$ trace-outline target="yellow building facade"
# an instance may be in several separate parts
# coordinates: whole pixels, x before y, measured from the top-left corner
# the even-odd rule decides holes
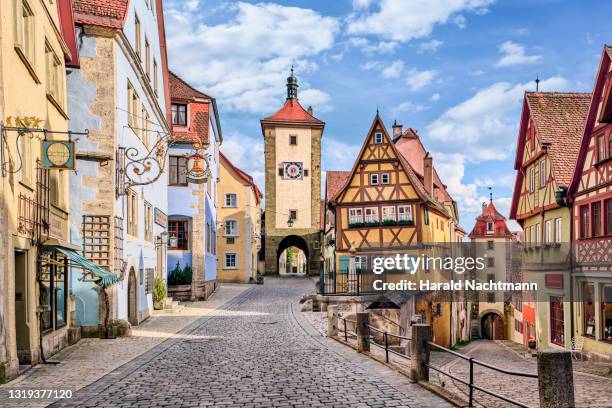
[[[220,171],[219,182],[217,186],[217,216],[222,233],[218,235],[218,251],[219,257],[217,279],[224,282],[239,282],[246,283],[251,282],[257,278],[258,266],[258,253],[260,248],[261,210],[261,193],[251,176],[234,166],[226,156],[220,153]]]
[[[19,367],[39,363],[42,349],[46,357],[67,344],[69,339],[71,301],[68,296],[69,269],[67,259],[53,249],[43,252],[43,245],[68,245],[68,170],[42,169],[41,158],[41,140],[67,140],[68,121],[65,60],[76,59],[65,40],[66,36],[74,35],[74,27],[62,36],[62,15],[59,9],[67,3],[32,0],[9,0],[0,5],[1,36],[0,61],[0,117],[2,121],[2,176],[0,184],[0,272],[2,279],[0,310],[5,326],[2,332],[2,379],[7,380],[19,373]],[[66,25],[71,28],[72,20]]]

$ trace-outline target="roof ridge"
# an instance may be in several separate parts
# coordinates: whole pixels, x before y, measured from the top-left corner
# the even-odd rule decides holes
[[[171,76],[175,78],[190,89],[197,93],[206,98],[212,99],[212,97],[202,92],[195,88],[171,70],[169,68],[168,72]]]

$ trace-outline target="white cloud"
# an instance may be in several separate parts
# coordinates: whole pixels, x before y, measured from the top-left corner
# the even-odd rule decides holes
[[[434,79],[437,75],[437,71],[433,70],[428,70],[420,71],[415,68],[413,68],[407,72],[406,83],[411,91],[416,91],[430,84]]]
[[[301,102],[304,107],[311,106],[316,107],[317,111],[323,112],[327,112],[333,109],[331,105],[331,98],[329,94],[323,91],[316,89],[311,88],[301,92],[300,97]]]
[[[402,74],[404,67],[404,63],[400,60],[396,60],[390,65],[384,68],[381,72],[381,76],[384,78],[397,78]]]
[[[495,0],[439,0],[434,2],[427,0],[415,0],[408,2],[404,0],[381,0],[373,11],[368,8],[354,6],[355,10],[348,20],[348,34],[374,34],[390,40],[403,42],[418,38],[422,38],[430,35],[435,25],[445,24],[451,19],[456,24],[459,13],[472,11],[481,13],[483,9],[492,4]],[[359,1],[359,6],[366,2]]]
[[[429,109],[429,107],[421,104],[417,104],[411,101],[407,101],[400,104],[391,110],[394,116],[399,116],[399,114],[407,112],[414,113],[421,112],[421,111]]]
[[[361,143],[364,139],[359,138],[359,144],[350,144],[334,139],[329,136],[323,137],[322,146],[322,169],[329,170],[351,170],[361,147]],[[365,133],[362,137],[365,138]]]
[[[439,47],[443,45],[443,42],[435,39],[434,39],[427,41],[420,44],[419,47],[421,51],[428,51],[433,52],[437,51]]]
[[[243,134],[234,132],[234,133],[225,134],[221,151],[231,160],[233,164],[253,177],[260,190],[264,193],[264,183],[265,179],[264,164],[264,145],[261,137],[255,137],[247,136]]]
[[[444,112],[441,116],[426,128],[426,135],[432,139],[441,141],[450,149],[460,149],[469,154],[470,160],[476,161],[489,160],[500,160],[508,157],[513,150],[518,125],[517,120],[524,91],[533,89],[533,83],[515,84],[504,82],[497,82],[479,91],[474,95]],[[542,90],[564,91],[570,87],[570,82],[561,77],[551,77],[541,82],[540,86]]]
[[[359,66],[363,69],[365,70],[369,70],[378,69],[381,67],[381,63],[378,61],[369,61]]]
[[[383,41],[373,42],[365,38],[361,37],[353,37],[348,40],[348,44],[356,48],[359,48],[363,53],[371,55],[372,54],[385,54],[392,53],[399,43],[395,41]]]
[[[466,20],[465,16],[461,15],[457,15],[453,20],[453,23],[457,25],[460,29],[464,29],[466,26]]]
[[[537,55],[532,55],[530,56],[525,54],[525,47],[511,41],[507,41],[499,46],[499,49],[503,54],[499,61],[496,64],[496,66],[506,66],[522,64],[528,64],[533,63],[541,59],[541,56]]]
[[[166,18],[166,29],[169,47],[169,60],[177,62],[172,68],[188,82],[218,99],[225,109],[262,113],[279,104],[284,94],[284,83],[291,65],[296,65],[298,75],[314,71],[318,68],[309,58],[331,48],[340,25],[336,19],[323,16],[312,10],[295,7],[287,7],[270,3],[251,4],[240,2],[225,10],[233,14],[230,20],[216,25],[209,25],[194,17],[188,7],[190,3],[175,1],[167,3]]]
[[[190,11],[194,11],[198,8],[199,4],[199,0],[187,0],[185,3],[185,5],[186,9]]]
[[[439,93],[435,93],[430,97],[430,101],[435,101],[433,102],[440,100],[441,97]]]
[[[372,1],[373,0],[353,0],[352,3],[354,9],[366,9],[371,5]]]
[[[478,69],[479,70],[472,71],[470,74],[473,76],[480,76],[484,74],[485,72],[485,71]]]

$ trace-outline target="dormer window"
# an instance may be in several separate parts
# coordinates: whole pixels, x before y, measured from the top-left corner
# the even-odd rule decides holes
[[[172,124],[180,126],[187,126],[187,105],[183,104],[172,104]]]
[[[494,223],[492,222],[487,222],[487,232],[488,234],[492,234],[494,231]]]
[[[382,133],[378,132],[379,133],[375,133],[374,138],[375,144],[382,144],[383,140],[383,138]]]

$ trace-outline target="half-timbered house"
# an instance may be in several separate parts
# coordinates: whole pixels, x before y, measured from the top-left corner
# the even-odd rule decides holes
[[[562,196],[569,186],[576,161],[590,99],[590,93],[525,92],[518,138],[515,163],[516,177],[511,207],[510,218],[518,221],[525,233],[525,254],[523,258],[523,281],[538,283],[537,299],[523,299],[529,304],[535,304],[535,322],[528,322],[529,332],[526,336],[535,338],[538,347],[566,347],[570,340],[570,254],[569,250],[570,234],[570,211],[562,200],[557,201],[557,196]]]
[[[457,221],[434,195],[434,177],[433,158],[427,153],[423,158],[421,179],[407,160],[398,150],[377,113],[350,173],[334,196],[328,200],[335,217],[335,289],[345,293],[371,292],[373,282],[377,277],[371,273],[373,260],[378,257],[407,253],[415,255],[421,253],[424,243],[448,243],[454,240],[456,235],[452,227]],[[434,333],[434,341],[443,345],[451,345],[451,302],[434,299],[425,295],[407,301],[411,309],[408,313],[432,324]],[[401,273],[393,277],[386,275],[387,281],[401,279]],[[364,272],[372,279],[363,279]]]
[[[605,356],[612,359],[612,61],[612,47],[605,46],[598,71],[578,156],[578,160],[568,195],[572,207],[574,263],[573,280],[574,318],[574,336],[584,336],[584,351],[592,357]]]

